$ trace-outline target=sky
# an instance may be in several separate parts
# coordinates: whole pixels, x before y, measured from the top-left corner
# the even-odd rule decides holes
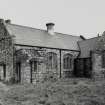
[[[96,37],[99,32],[100,36],[104,30],[105,32],[105,0],[0,0],[0,18],[6,19],[10,19],[12,24],[17,24],[21,25],[28,26],[40,29],[45,29],[46,31],[46,23],[51,22],[55,23],[55,32],[63,33],[73,35],[82,35],[87,38]]]

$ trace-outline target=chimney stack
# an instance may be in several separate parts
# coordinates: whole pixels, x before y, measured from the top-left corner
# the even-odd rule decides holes
[[[47,28],[47,31],[49,34],[54,35],[54,25],[56,24],[52,23],[48,23],[46,24]]]
[[[11,21],[10,19],[6,20],[5,19],[5,23],[9,23],[10,25]]]

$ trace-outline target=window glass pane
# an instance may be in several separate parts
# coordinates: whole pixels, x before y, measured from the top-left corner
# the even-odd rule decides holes
[[[31,68],[33,72],[36,72],[37,70],[37,61],[33,61],[29,64],[31,64]]]
[[[63,63],[64,69],[68,69],[72,68],[72,55],[70,54],[65,54],[63,58]]]
[[[63,66],[65,69],[65,57],[63,60]]]
[[[37,61],[34,61],[34,70],[36,73],[37,69]]]
[[[105,51],[102,55],[102,67],[105,68]]]
[[[52,52],[48,52],[50,53],[47,53],[46,58],[46,68],[49,69],[57,69],[57,54]]]

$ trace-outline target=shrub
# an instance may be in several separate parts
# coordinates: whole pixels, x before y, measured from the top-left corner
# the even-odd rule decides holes
[[[16,82],[15,77],[11,77],[8,81],[4,81],[4,83],[8,85],[15,84]]]
[[[48,81],[55,82],[58,80],[57,74],[51,71],[47,71],[43,76],[42,82],[44,82]]]

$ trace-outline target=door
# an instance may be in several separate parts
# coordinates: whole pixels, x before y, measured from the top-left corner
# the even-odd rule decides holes
[[[16,63],[16,78],[17,82],[21,82],[21,63],[19,62],[20,63]]]
[[[30,61],[31,70],[30,73],[31,74],[30,76],[30,80],[31,84],[35,79],[36,81],[37,70],[37,66],[38,62],[36,61]]]
[[[84,60],[82,59],[75,59],[74,62],[74,76],[79,77],[83,77],[84,75]]]
[[[0,66],[0,80],[5,80],[6,76],[6,66],[7,65],[3,64],[1,65]]]
[[[74,64],[74,75],[77,77],[85,77],[90,78],[92,74],[92,65],[91,58],[77,58],[79,59],[75,59]]]
[[[92,75],[92,63],[91,58],[88,58],[84,59],[84,76],[88,78],[90,78]]]

